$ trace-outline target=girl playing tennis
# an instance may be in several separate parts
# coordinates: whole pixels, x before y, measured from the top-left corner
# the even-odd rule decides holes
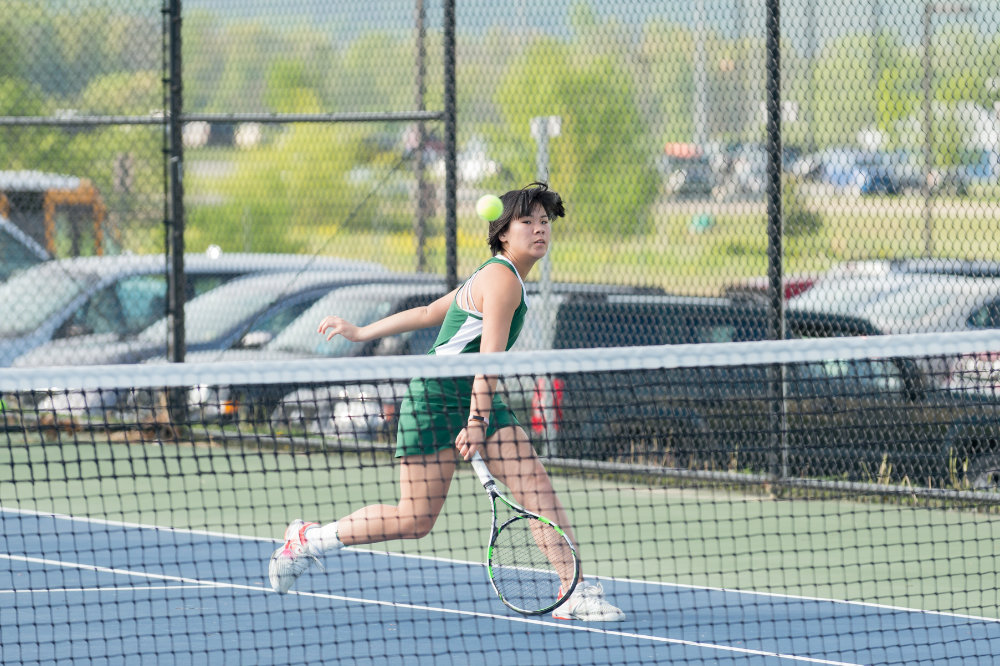
[[[372,504],[325,526],[296,519],[285,529],[285,542],[270,558],[269,577],[274,590],[284,594],[317,557],[347,545],[360,545],[398,539],[417,539],[429,534],[443,506],[457,464],[455,450],[468,462],[477,450],[486,459],[493,474],[509,487],[516,500],[530,511],[553,518],[574,541],[567,516],[528,437],[496,391],[497,376],[478,375],[473,378],[413,379],[400,409],[396,455],[400,460],[400,502],[396,505]],[[442,327],[430,355],[508,351],[518,337],[527,309],[523,279],[549,249],[551,220],[565,215],[561,197],[541,182],[502,195],[503,213],[490,224],[488,240],[493,255],[461,287],[429,305],[398,313],[361,328],[336,316],[324,317],[317,329],[329,339],[338,334],[355,343],[438,325]],[[552,613],[554,618],[590,621],[623,620],[625,614],[604,599],[602,586],[581,580],[571,596]]]

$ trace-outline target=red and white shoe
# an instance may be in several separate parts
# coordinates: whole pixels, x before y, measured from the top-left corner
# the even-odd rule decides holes
[[[623,621],[626,616],[622,611],[605,600],[602,585],[582,581],[579,582],[572,595],[552,612],[552,618],[562,620],[575,620],[588,622]]]
[[[270,559],[269,566],[269,578],[272,588],[280,594],[285,594],[292,586],[298,577],[308,569],[314,561],[322,569],[322,565],[318,558],[309,551],[306,542],[305,531],[309,528],[317,526],[315,522],[307,523],[300,519],[296,519],[289,524],[284,535],[285,541],[284,545],[275,550]]]

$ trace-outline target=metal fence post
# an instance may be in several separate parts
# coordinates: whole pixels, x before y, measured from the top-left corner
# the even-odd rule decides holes
[[[766,102],[767,124],[767,172],[766,176],[768,256],[768,302],[769,306],[768,337],[773,340],[782,340],[785,336],[783,297],[783,277],[782,156],[781,118],[782,108],[780,41],[780,0],[766,0]],[[787,450],[783,368],[778,364],[769,369],[769,386],[772,428],[772,458],[769,466],[772,474],[784,477],[787,473]]]

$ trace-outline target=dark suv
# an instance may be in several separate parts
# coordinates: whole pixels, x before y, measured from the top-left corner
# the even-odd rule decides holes
[[[767,365],[570,374],[504,383],[511,404],[518,416],[530,416],[529,430],[538,448],[551,457],[593,459],[693,469],[765,473],[779,470],[792,475],[939,486],[967,482],[976,487],[996,487],[1000,457],[997,401],[988,395],[939,389],[911,359],[866,359],[785,366],[784,434],[781,445],[771,436],[774,402],[769,391],[773,369]],[[766,335],[767,310],[758,304],[717,299],[688,299],[672,297],[609,297],[598,304],[581,299],[565,304],[557,314],[555,348],[645,345],[762,340]],[[793,338],[869,335],[876,332],[866,320],[854,317],[790,311],[786,313],[786,336]]]

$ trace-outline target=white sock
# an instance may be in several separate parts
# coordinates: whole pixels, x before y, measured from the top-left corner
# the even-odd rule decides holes
[[[317,556],[321,554],[339,549],[344,545],[340,540],[337,533],[338,529],[338,522],[334,521],[325,525],[311,527],[306,530],[305,534],[307,546],[312,553]]]

